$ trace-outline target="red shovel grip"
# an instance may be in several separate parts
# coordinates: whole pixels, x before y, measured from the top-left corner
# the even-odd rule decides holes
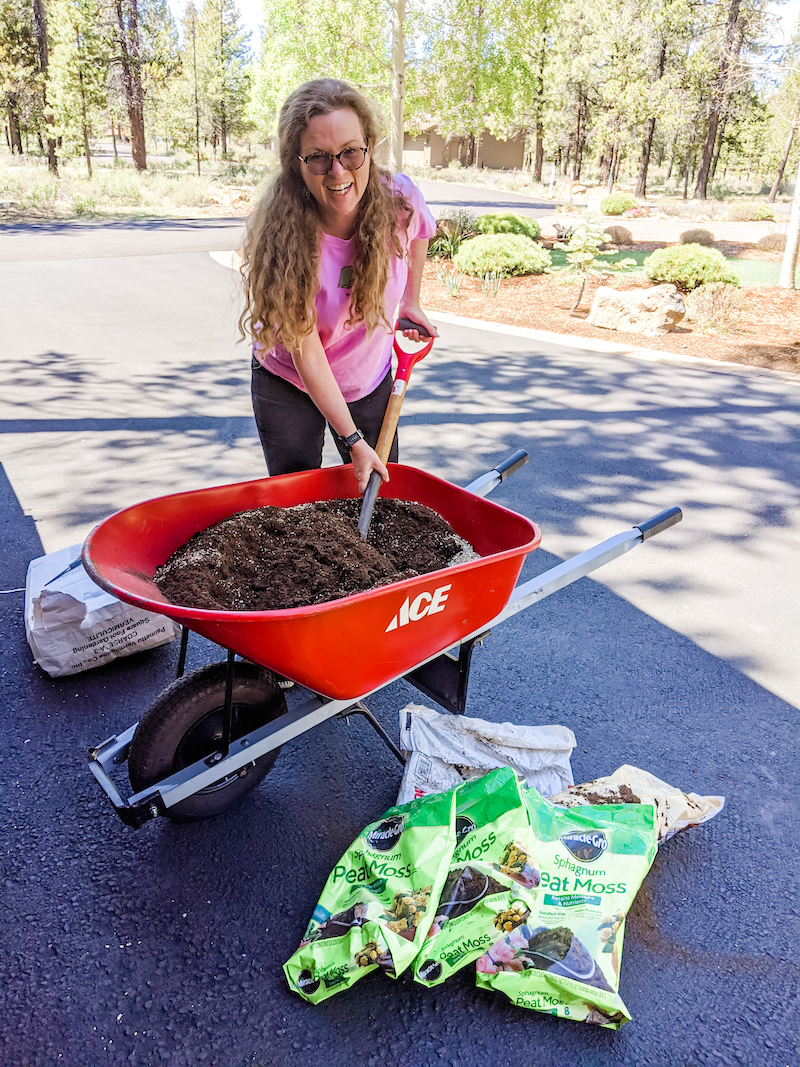
[[[395,380],[400,379],[406,382],[413,366],[430,352],[433,346],[434,339],[424,326],[402,316],[395,324],[394,351],[398,361],[397,370]],[[397,331],[416,329],[423,336],[428,337],[428,342],[421,348],[413,352],[408,352],[401,347],[398,341]]]

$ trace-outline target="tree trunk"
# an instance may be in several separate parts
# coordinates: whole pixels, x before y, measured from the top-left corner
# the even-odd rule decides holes
[[[542,183],[542,176],[544,156],[543,139],[543,127],[541,121],[537,118],[534,164],[532,177],[535,182]]]
[[[9,94],[7,98],[7,108],[9,137],[12,156],[15,154],[23,155],[23,148],[17,108],[17,100],[15,94]]]
[[[788,160],[796,131],[800,117],[800,101],[799,99],[787,137],[782,158],[773,184],[767,199],[767,203],[774,203]]]
[[[612,165],[613,155],[613,145],[606,143],[603,148],[602,154],[598,163],[598,174],[601,184],[607,184]]]
[[[391,0],[392,50],[391,93],[391,115],[389,149],[389,166],[394,174],[402,170],[402,163],[404,136],[404,102],[405,92],[404,47],[405,0]]]
[[[44,120],[47,128],[47,147],[48,169],[54,176],[58,177],[58,162],[56,148],[56,140],[53,134],[55,122],[53,113],[49,110],[46,90],[49,61],[49,53],[47,37],[46,16],[43,0],[33,0],[33,11],[36,30],[39,67],[42,77],[42,103]]]
[[[725,127],[727,123],[728,116],[727,112],[723,117],[720,122],[717,139],[717,143],[710,171],[709,179],[713,182],[719,160],[723,143],[724,133]]]
[[[535,123],[536,143],[533,173],[532,177],[535,182],[541,182],[544,156],[543,142],[544,138],[543,103],[544,95],[544,74],[546,55],[543,43],[539,49],[539,65],[537,81]],[[542,39],[544,43],[545,38],[543,33]]]
[[[83,133],[84,149],[87,166],[88,176],[91,180],[92,176],[91,153],[89,139],[88,122],[88,118],[82,71],[79,66],[78,74],[81,102],[82,131]],[[78,47],[80,46],[80,42],[78,42]]]
[[[131,151],[134,164],[139,171],[147,170],[144,119],[144,97],[141,76],[140,43],[138,28],[138,15],[137,0],[116,0],[116,11],[120,32],[120,40],[122,75],[131,134]]]
[[[572,174],[572,180],[579,181],[582,163],[582,154],[585,143],[586,104],[584,92],[580,90],[578,101],[578,108],[576,118],[575,145],[575,153],[573,161]]]
[[[586,277],[582,276],[579,283],[578,293],[574,303],[571,308],[570,312],[571,316],[575,314],[582,299],[585,288],[586,281]]]
[[[779,285],[784,288],[795,289],[795,277],[798,252],[800,245],[800,162],[799,160],[795,177],[795,187],[787,235],[787,242],[782,261]]]
[[[731,67],[741,48],[741,35],[739,31],[739,13],[741,0],[731,0],[726,28],[722,45],[718,73],[710,104],[708,125],[702,151],[693,198],[698,199],[706,199],[708,182],[721,114],[731,92],[730,81]]]
[[[647,121],[645,128],[645,134],[643,143],[635,194],[636,198],[646,199],[646,189],[648,172],[653,139],[656,123],[656,117],[650,117]]]
[[[647,119],[645,133],[635,195],[643,199],[646,199],[646,187],[652,144],[656,123],[655,115]],[[663,78],[666,62],[667,48],[667,41],[662,39],[656,70],[656,83]]]
[[[673,139],[671,150],[670,159],[665,177],[665,181],[670,179],[674,166],[676,155],[678,135],[676,133]]]

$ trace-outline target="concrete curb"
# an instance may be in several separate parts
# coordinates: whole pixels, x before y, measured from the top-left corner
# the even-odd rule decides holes
[[[717,372],[738,374],[757,379],[762,378],[783,382],[788,385],[800,387],[800,376],[789,375],[784,371],[777,371],[766,368],[752,367],[738,363],[678,355],[634,346],[624,346],[596,338],[577,338],[573,335],[565,335],[437,312],[428,312],[429,318],[446,323],[548,343],[577,350],[587,350],[649,362],[661,362]]]

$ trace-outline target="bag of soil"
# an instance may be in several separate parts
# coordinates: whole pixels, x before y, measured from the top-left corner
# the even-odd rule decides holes
[[[528,919],[540,876],[531,845],[529,820],[515,772],[510,768],[501,768],[456,788],[456,846],[436,908],[430,912],[433,921],[414,965],[414,978],[426,986],[436,985],[479,957],[489,946]]]
[[[618,993],[625,916],[657,852],[655,811],[651,804],[587,806],[571,810],[555,807],[533,790],[524,791],[537,857],[541,865],[541,891],[536,897],[528,918],[477,960],[477,985],[502,991],[517,1005],[561,1017],[616,1029],[632,1017]]]
[[[317,1003],[345,989],[371,971],[379,968],[395,979],[413,962],[430,919],[430,900],[438,900],[455,843],[455,796],[452,790],[389,809],[380,819],[366,827],[331,872],[299,948],[283,967],[290,987],[311,1003]]]

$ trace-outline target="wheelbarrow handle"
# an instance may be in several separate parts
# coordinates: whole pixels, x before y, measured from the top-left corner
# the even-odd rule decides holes
[[[635,527],[642,532],[642,542],[662,532],[681,521],[682,517],[682,512],[680,507],[674,506],[661,512],[639,524]]]

